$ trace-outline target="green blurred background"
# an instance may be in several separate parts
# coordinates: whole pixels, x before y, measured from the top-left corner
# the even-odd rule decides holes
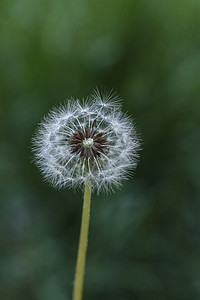
[[[123,109],[134,117],[143,142],[143,149],[135,177],[124,184],[122,188],[111,195],[93,195],[84,295],[84,299],[105,300],[109,299],[122,300],[200,300],[200,154],[200,0],[181,1],[137,0],[86,1],[42,0],[0,0],[0,119],[1,125],[0,156],[1,178],[0,226],[1,238],[0,256],[1,260],[0,300],[62,300],[71,299],[82,209],[82,194],[67,190],[56,191],[44,182],[39,171],[31,162],[31,138],[41,118],[54,106],[70,97],[83,98],[90,94],[96,86],[111,87],[124,99]]]

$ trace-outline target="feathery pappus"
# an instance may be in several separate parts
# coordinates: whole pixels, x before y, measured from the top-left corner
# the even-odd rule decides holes
[[[118,187],[121,183],[137,165],[140,146],[139,140],[132,120],[121,112],[121,102],[118,96],[110,92],[103,94],[96,90],[86,101],[72,100],[67,101],[66,105],[53,109],[41,123],[37,132],[33,140],[33,145],[34,159],[36,164],[41,170],[46,180],[50,182],[55,187],[83,187],[89,178],[92,184],[92,189],[99,191],[102,190],[112,190],[114,186]]]

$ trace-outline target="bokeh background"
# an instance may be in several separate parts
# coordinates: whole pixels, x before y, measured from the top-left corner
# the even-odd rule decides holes
[[[105,300],[109,299],[122,300],[195,300],[200,299],[200,116],[200,0],[194,0],[151,0],[114,0],[108,1],[56,0],[0,0],[0,128],[1,132],[0,147],[1,186],[0,205],[1,258],[0,300],[62,300],[71,299],[82,209],[82,194],[67,190],[55,190],[44,181],[39,171],[31,162],[31,138],[41,118],[54,106],[72,97],[83,98],[90,94],[96,86],[111,87],[118,92],[123,99],[123,109],[133,116],[143,143],[140,161],[134,178],[125,183],[121,189],[110,195],[93,196],[84,295],[84,299]]]

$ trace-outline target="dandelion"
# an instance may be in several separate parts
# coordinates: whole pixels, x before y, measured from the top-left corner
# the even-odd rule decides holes
[[[61,187],[85,188],[82,221],[77,262],[74,291],[74,300],[80,300],[82,296],[82,290],[88,231],[90,207],[91,191],[112,191],[114,187],[119,187],[124,179],[127,179],[131,172],[137,165],[138,158],[139,142],[134,125],[129,117],[122,113],[120,98],[111,92],[102,95],[97,89],[88,99],[82,102],[78,100],[69,100],[66,105],[52,110],[49,114],[42,122],[33,140],[33,148],[35,161],[43,174],[45,179],[51,183],[54,187],[63,188]]]

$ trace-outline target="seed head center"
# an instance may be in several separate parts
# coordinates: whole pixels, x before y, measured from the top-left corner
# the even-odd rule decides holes
[[[85,138],[83,141],[83,148],[92,148],[93,146],[93,139],[91,138]]]

